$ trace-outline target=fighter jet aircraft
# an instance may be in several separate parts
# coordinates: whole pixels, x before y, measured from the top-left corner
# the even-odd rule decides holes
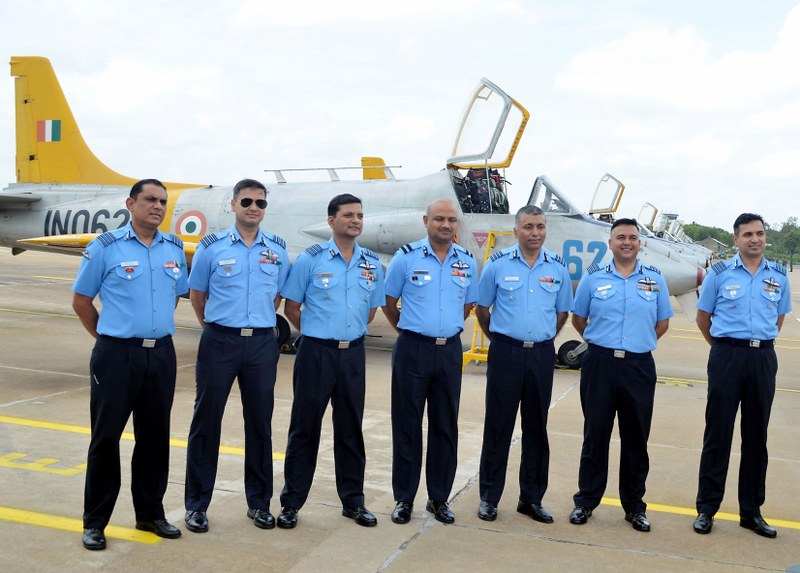
[[[461,213],[458,242],[478,256],[480,266],[491,253],[485,242],[490,231],[511,231],[514,215],[510,213],[504,171],[510,164],[529,118],[529,111],[488,80],[482,79],[470,99],[450,156],[441,171],[417,179],[398,180],[381,159],[364,160],[363,180],[341,181],[337,170],[329,168],[330,182],[286,182],[287,170],[271,170],[278,182],[268,185],[269,205],[264,222],[265,227],[284,238],[293,257],[313,243],[330,238],[330,229],[324,221],[327,202],[336,194],[349,191],[362,199],[366,222],[358,243],[377,252],[385,264],[399,247],[423,235],[422,216],[428,203],[444,196],[458,203]],[[12,57],[11,74],[15,79],[17,182],[0,192],[0,246],[10,247],[14,254],[35,250],[78,254],[98,234],[126,225],[130,218],[123,201],[135,179],[116,173],[96,158],[83,139],[48,59],[39,57]],[[587,267],[606,258],[610,225],[581,212],[543,175],[535,180],[528,202],[540,206],[548,216],[547,248],[562,254],[575,284]],[[228,228],[234,223],[230,203],[233,187],[168,183],[168,208],[161,230],[176,234],[184,241],[189,259],[202,236]],[[675,255],[643,244],[640,259],[662,270],[672,294],[691,311],[704,270]],[[289,335],[289,324],[281,316],[278,337],[284,341]],[[511,240],[490,245],[494,249],[507,247]]]

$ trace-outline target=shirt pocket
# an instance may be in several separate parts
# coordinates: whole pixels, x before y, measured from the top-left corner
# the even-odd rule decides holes
[[[238,275],[242,272],[242,266],[235,263],[230,264],[218,264],[215,269],[215,274],[219,277],[226,279],[232,279]]]
[[[767,289],[761,289],[761,296],[767,300],[775,304],[776,308],[778,303],[782,298],[782,293],[773,291],[765,290]]]
[[[430,274],[415,274],[410,275],[406,281],[407,288],[405,288],[403,294],[415,299],[425,299],[435,292],[435,289],[429,287],[433,282],[432,278]]]
[[[650,290],[645,290],[637,288],[637,293],[640,297],[646,301],[650,302],[658,300],[658,292]]]
[[[129,281],[133,280],[141,276],[143,272],[142,268],[139,266],[129,266],[117,265],[115,268],[115,272],[118,277],[124,280]]]
[[[312,282],[315,292],[324,300],[330,300],[331,296],[331,291],[339,284],[339,279],[331,273],[330,276],[324,276],[314,275]]]
[[[259,267],[261,271],[261,278],[268,284],[275,284],[277,280],[280,270],[278,265],[271,263],[259,263]]]
[[[616,288],[610,287],[602,290],[598,289],[594,289],[592,292],[592,300],[601,302],[608,300],[613,298],[616,294]]]
[[[183,276],[183,270],[178,266],[164,266],[164,270],[167,276],[176,281]]]
[[[497,297],[499,297],[506,306],[518,306],[522,304],[525,292],[522,281],[509,281],[501,280],[498,285],[497,292]]]
[[[455,275],[451,275],[451,281],[455,284],[457,288],[455,292],[456,296],[460,299],[465,298],[466,290],[471,284],[472,280],[470,277]]]

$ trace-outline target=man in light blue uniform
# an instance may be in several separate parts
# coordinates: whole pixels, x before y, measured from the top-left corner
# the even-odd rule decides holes
[[[203,330],[197,355],[195,408],[188,440],[185,499],[187,529],[198,533],[208,531],[207,509],[212,497],[216,474],[223,415],[234,379],[238,378],[245,426],[244,484],[248,507],[247,514],[258,528],[271,529],[276,523],[268,508],[273,491],[271,423],[279,348],[275,339],[276,310],[281,298],[279,293],[289,273],[289,258],[282,238],[262,232],[259,226],[265,215],[267,191],[263,184],[253,179],[245,179],[234,185],[231,206],[236,222],[230,230],[205,236],[194,256],[189,281],[191,302]]]
[[[760,509],[765,500],[765,483],[768,460],[767,441],[768,424],[774,395],[778,365],[774,345],[786,314],[792,310],[790,289],[785,267],[765,259],[766,233],[763,219],[759,215],[744,213],[735,220],[733,239],[739,251],[733,259],[715,264],[704,280],[698,302],[697,325],[711,347],[708,362],[708,397],[705,417],[706,421],[696,503],[698,515],[692,528],[699,534],[708,534],[723,498],[736,415],[741,403],[741,432],[742,440],[738,490],[740,526],[768,538],[775,538],[778,532],[763,519]]]
[[[651,424],[656,381],[656,368],[651,352],[656,348],[657,341],[669,328],[669,319],[673,314],[666,282],[658,269],[641,264],[637,258],[640,246],[638,225],[634,219],[622,219],[613,222],[609,244],[614,259],[603,266],[593,265],[588,268],[576,290],[572,322],[575,328],[589,344],[582,361],[580,387],[582,408],[584,415],[584,438],[579,471],[579,490],[574,496],[575,507],[568,518],[572,524],[584,524],[599,504],[607,484],[609,446],[615,415],[618,419],[621,445],[619,489],[626,520],[638,531],[647,532],[651,530],[643,499],[649,467],[647,445]]]
[[[482,269],[476,315],[482,329],[491,342],[488,355],[485,422],[480,467],[480,505],[477,517],[491,522],[497,518],[497,506],[504,489],[510,446],[518,407],[522,422],[522,447],[519,479],[520,493],[517,511],[543,523],[553,523],[553,517],[540,505],[548,484],[549,452],[547,421],[552,389],[555,352],[553,339],[564,324],[573,304],[571,279],[562,259],[543,247],[546,236],[546,222],[543,210],[528,204],[516,212],[514,232],[518,243],[493,255]]]
[[[477,298],[477,267],[472,254],[453,242],[458,226],[458,212],[454,202],[441,198],[430,204],[423,219],[428,237],[404,246],[396,253],[387,270],[385,316],[399,334],[392,354],[392,375],[393,488],[396,506],[391,518],[394,523],[409,523],[419,483],[422,461],[422,418],[426,401],[428,406],[428,443],[426,463],[428,498],[426,508],[441,523],[454,523],[454,516],[447,503],[455,476],[457,459],[458,415],[461,384],[462,352],[460,337],[464,322]],[[402,298],[402,312],[397,306]]]
[[[298,257],[283,290],[286,317],[301,331],[301,336],[294,368],[294,394],[285,464],[285,485],[281,494],[282,510],[277,520],[278,527],[288,529],[296,527],[298,512],[307,499],[315,471],[323,416],[330,400],[333,409],[334,451],[337,490],[343,507],[342,514],[363,526],[377,525],[376,517],[365,507],[363,487],[366,462],[362,428],[365,394],[365,358],[364,337],[378,307],[385,303],[382,267],[376,254],[355,242],[364,227],[361,200],[349,193],[333,197],[328,206],[328,221],[333,233],[329,241],[313,245]]]
[[[125,205],[131,213],[131,224],[101,235],[87,246],[74,286],[73,308],[87,331],[96,339],[90,363],[90,407],[92,431],[86,471],[83,523],[83,546],[91,550],[106,549],[104,530],[111,517],[121,484],[119,440],[132,412],[134,417],[135,443],[132,460],[132,493],[137,529],[153,532],[164,538],[178,538],[182,532],[165,520],[163,498],[168,482],[170,413],[173,400],[177,367],[172,335],[175,331],[174,310],[179,296],[187,293],[186,260],[180,239],[157,230],[166,213],[167,193],[163,183],[154,179],[145,179],[133,185]],[[93,302],[98,295],[103,307],[99,313]]]

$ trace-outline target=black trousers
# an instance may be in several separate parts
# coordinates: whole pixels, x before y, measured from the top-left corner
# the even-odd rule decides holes
[[[504,490],[510,447],[518,406],[520,410],[522,431],[521,446],[521,463],[519,476],[520,501],[540,505],[548,484],[549,460],[549,446],[547,432],[547,420],[552,391],[555,356],[553,340],[537,344],[531,348],[525,348],[515,345],[495,334],[492,338],[488,355],[485,420],[480,465],[480,500],[498,504]]]
[[[738,496],[740,515],[744,517],[758,516],[765,499],[765,484],[768,461],[767,432],[776,383],[777,358],[773,348],[761,348],[736,347],[716,341],[711,347],[708,363],[708,396],[705,417],[706,422],[700,466],[698,493],[696,501],[697,511],[712,514],[718,511],[723,498],[736,416],[741,403],[741,457],[739,469]]]
[[[91,434],[86,473],[83,522],[85,528],[104,529],[110,520],[121,486],[119,439],[132,412],[135,440],[131,465],[132,479],[132,497],[137,521],[164,519],[163,499],[168,482],[169,464],[170,414],[174,395],[176,372],[176,357],[171,338],[163,339],[157,348],[146,348],[127,345],[117,340],[99,336],[92,352],[90,363],[90,394]]]
[[[249,509],[268,509],[273,492],[273,478],[271,424],[279,349],[272,329],[268,329],[266,334],[246,337],[210,324],[204,329],[198,349],[196,369],[196,398],[188,442],[186,475],[185,508],[191,511],[207,511],[212,495],[217,472],[221,429],[224,412],[234,379],[238,378],[243,410],[245,443],[244,476],[245,493]]]
[[[303,335],[295,360],[293,381],[294,394],[284,470],[286,482],[281,494],[281,505],[298,509],[304,505],[311,487],[316,466],[323,418],[329,400],[331,404],[334,435],[334,456],[337,492],[344,507],[357,507],[364,503],[363,486],[366,460],[362,429],[365,394],[365,351],[363,343],[343,349],[326,346],[314,339]]]
[[[422,464],[422,422],[426,401],[428,406],[428,433],[426,463],[426,479],[429,499],[440,501],[448,500],[455,477],[457,458],[458,427],[457,422],[461,387],[462,349],[459,337],[449,344],[437,346],[402,332],[395,342],[392,359],[392,401],[391,405],[393,448],[392,482],[395,501],[413,503],[418,489]]]
[[[647,446],[651,425],[656,381],[655,363],[650,352],[637,355],[626,354],[626,358],[615,358],[612,350],[590,344],[582,362],[580,384],[581,403],[584,416],[584,437],[579,470],[579,490],[574,496],[574,504],[593,509],[599,505],[607,484],[609,447],[615,416],[618,418],[621,447],[619,477],[619,490],[622,506],[626,512],[643,512],[647,508],[643,498],[646,489],[645,484],[649,469]]]

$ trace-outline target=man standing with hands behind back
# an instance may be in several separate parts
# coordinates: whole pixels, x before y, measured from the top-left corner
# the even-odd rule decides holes
[[[790,289],[785,267],[765,259],[766,233],[763,219],[758,215],[745,212],[735,220],[733,239],[739,253],[732,259],[715,264],[704,280],[697,306],[697,326],[711,347],[708,362],[708,394],[705,418],[706,424],[699,473],[699,485],[696,503],[698,515],[692,528],[699,534],[708,534],[723,498],[736,415],[741,403],[741,433],[742,439],[738,491],[740,526],[768,538],[775,538],[778,532],[763,519],[760,509],[765,500],[765,485],[768,460],[767,430],[775,389],[778,364],[774,346],[786,314],[792,311]]]
[[[189,530],[198,533],[208,531],[207,509],[211,500],[217,471],[221,428],[225,408],[234,379],[238,379],[243,411],[245,443],[244,483],[248,509],[247,514],[258,528],[271,529],[276,523],[268,508],[273,492],[271,424],[279,349],[274,332],[281,289],[289,272],[289,258],[282,238],[264,233],[260,228],[267,205],[267,190],[263,184],[253,179],[243,179],[234,186],[231,208],[236,219],[232,229],[205,236],[195,254],[189,283],[191,303],[203,330],[197,354],[195,407],[188,440],[185,497],[186,525]]]
[[[493,522],[497,515],[497,506],[504,489],[509,452],[518,407],[522,422],[521,462],[519,475],[520,493],[517,511],[543,523],[553,523],[553,517],[540,505],[548,484],[549,452],[547,422],[552,390],[555,359],[554,337],[565,323],[573,301],[570,275],[561,258],[543,247],[546,236],[546,220],[542,209],[527,204],[516,213],[514,231],[518,244],[494,254],[484,266],[481,274],[476,315],[482,330],[491,341],[488,356],[485,421],[480,467],[480,503],[478,518]]]
[[[461,386],[462,352],[460,334],[477,296],[477,268],[472,254],[453,242],[458,226],[458,212],[454,203],[447,199],[437,199],[430,204],[423,219],[427,232],[427,238],[403,246],[394,256],[387,271],[385,316],[399,333],[392,355],[392,382],[393,488],[396,505],[391,517],[393,523],[409,523],[420,478],[422,459],[422,418],[426,400],[428,407],[428,443],[426,463],[428,498],[426,508],[440,523],[453,523],[455,518],[447,503],[456,473],[458,428],[457,421]],[[402,312],[397,306],[402,298]]]
[[[176,236],[158,231],[166,213],[167,193],[163,184],[155,179],[145,179],[134,184],[126,201],[131,223],[122,228],[102,234],[86,247],[74,286],[73,307],[83,326],[96,340],[90,363],[90,388],[91,437],[86,472],[83,523],[83,546],[90,550],[106,549],[105,529],[111,517],[121,486],[119,440],[132,413],[135,441],[131,465],[131,486],[137,529],[153,532],[162,538],[178,538],[182,532],[166,521],[163,504],[169,476],[169,431],[177,368],[172,336],[175,330],[174,311],[179,296],[187,293],[186,262],[182,242]],[[103,306],[99,313],[93,302],[98,295]]]

